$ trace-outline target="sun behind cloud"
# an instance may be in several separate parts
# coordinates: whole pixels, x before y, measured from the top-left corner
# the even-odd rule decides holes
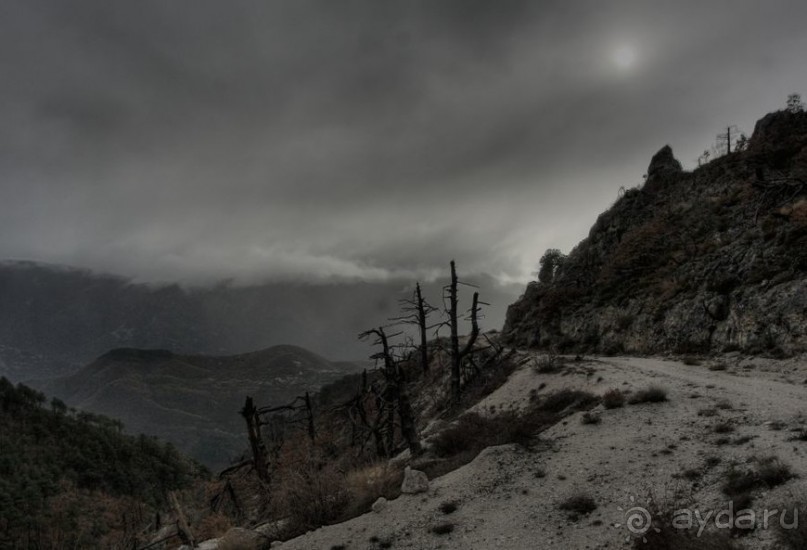
[[[637,61],[637,53],[635,48],[632,45],[624,44],[617,47],[612,51],[611,58],[616,67],[621,70],[626,71],[634,67]]]

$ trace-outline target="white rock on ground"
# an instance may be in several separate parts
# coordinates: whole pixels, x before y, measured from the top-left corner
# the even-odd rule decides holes
[[[402,493],[407,494],[416,494],[428,491],[429,487],[429,481],[427,475],[423,472],[418,470],[414,470],[407,466],[404,472],[404,477],[401,489]]]
[[[373,504],[371,508],[374,513],[379,513],[383,512],[386,508],[388,503],[387,499],[383,497],[379,497]]]

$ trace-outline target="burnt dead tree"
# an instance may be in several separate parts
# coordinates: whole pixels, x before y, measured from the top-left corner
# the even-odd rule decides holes
[[[459,337],[458,288],[460,284],[474,286],[459,282],[456,272],[455,260],[451,260],[450,264],[451,274],[451,280],[447,288],[448,294],[448,314],[450,327],[451,365],[451,399],[455,403],[459,402],[461,395],[462,364],[466,357],[473,352],[474,346],[479,335],[478,317],[479,313],[479,293],[474,291],[470,312],[471,332],[464,347],[460,350]]]
[[[260,434],[260,418],[258,410],[255,406],[252,397],[247,396],[245,404],[240,413],[245,420],[247,425],[247,433],[253,458],[253,466],[259,479],[267,484],[270,480],[266,450]]]
[[[419,335],[420,343],[418,348],[421,367],[424,373],[429,371],[429,357],[427,331],[431,328],[428,323],[429,315],[439,310],[426,301],[423,295],[420,283],[418,282],[413,292],[412,297],[408,299],[400,300],[401,310],[405,315],[391,319],[392,321],[417,326]]]
[[[311,442],[314,443],[316,439],[316,432],[314,420],[314,415],[313,411],[312,402],[308,391],[306,391],[304,397],[304,402],[306,414],[306,419],[308,435]]]
[[[388,454],[394,450],[395,421],[394,423],[396,408],[400,424],[401,434],[412,454],[417,455],[421,453],[422,449],[418,435],[414,415],[402,370],[391,346],[387,335],[382,326],[362,333],[359,338],[365,339],[374,336],[373,344],[381,347],[381,351],[375,354],[370,358],[383,361],[384,388],[379,396],[381,400],[379,413],[383,419],[386,450]]]
[[[270,482],[270,454],[263,436],[263,427],[268,425],[273,434],[272,441],[274,441],[272,456],[276,459],[283,444],[285,424],[305,424],[307,435],[312,444],[316,441],[316,434],[314,412],[310,395],[307,391],[303,396],[298,396],[290,404],[257,408],[251,396],[246,397],[245,404],[240,413],[247,423],[247,434],[252,454],[252,459],[237,464],[225,470],[222,475],[239,469],[245,465],[252,464],[260,480],[265,483]],[[282,415],[292,414],[293,418],[288,419]]]
[[[272,455],[276,460],[279,455],[285,440],[287,426],[304,425],[306,434],[311,444],[316,443],[316,429],[314,411],[310,395],[307,391],[304,395],[298,396],[292,401],[286,405],[261,407],[257,411],[259,418],[259,426],[265,426],[272,444]]]
[[[383,430],[385,418],[383,414],[385,410],[382,395],[383,390],[379,390],[376,383],[368,384],[367,369],[362,372],[362,382],[357,394],[339,408],[344,409],[352,427],[351,442],[351,447],[358,447],[358,455],[363,452],[371,438],[374,439],[376,457],[387,457],[387,452]]]
[[[730,154],[732,151],[732,146],[736,141],[741,133],[735,124],[727,126],[725,131],[717,135],[716,140],[716,149],[722,154]]]

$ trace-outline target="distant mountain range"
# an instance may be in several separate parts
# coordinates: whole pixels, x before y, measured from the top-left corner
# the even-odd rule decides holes
[[[250,353],[231,356],[180,355],[162,350],[116,349],[105,354],[73,375],[37,383],[38,389],[62,399],[70,406],[122,420],[128,432],[157,436],[174,444],[181,450],[214,469],[225,466],[247,446],[244,421],[238,413],[247,395],[253,396],[259,405],[284,404],[308,390],[314,390],[347,374],[361,369],[364,365],[344,362],[331,362],[300,347],[283,345]]]
[[[0,262],[0,374],[18,382],[70,374],[113,348],[167,349],[180,354],[232,355],[282,344],[298,345],[330,358],[349,360],[366,358],[369,353],[369,345],[356,339],[357,334],[398,314],[398,300],[409,296],[414,281],[350,282],[310,284],[278,282],[242,287],[221,284],[213,287],[189,289],[176,285],[157,286],[133,283],[121,277],[95,274],[89,271],[27,262]],[[505,307],[514,301],[521,289],[515,285],[505,287],[497,285],[491,276],[465,277],[479,285],[482,299],[492,305],[486,308],[483,329],[500,328],[503,324]],[[439,305],[442,280],[424,285],[426,296]]]

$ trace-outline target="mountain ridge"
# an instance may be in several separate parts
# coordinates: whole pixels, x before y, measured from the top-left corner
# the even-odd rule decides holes
[[[359,370],[365,365],[346,362],[332,362],[299,346],[279,345],[256,351],[228,356],[185,355],[163,350],[144,350],[133,348],[118,348],[107,352],[74,374],[51,380],[42,380],[31,382],[36,388],[61,399],[72,407],[120,419],[129,431],[157,436],[173,443],[181,450],[213,468],[224,467],[244,449],[247,443],[243,421],[238,412],[246,396],[250,395],[264,403],[284,403],[290,395],[299,395]]]
[[[690,172],[684,171],[667,145],[652,158],[644,186],[626,190],[612,207],[600,215],[588,235],[564,260],[551,281],[530,283],[522,297],[509,307],[503,333],[509,344],[573,351],[604,353],[691,353],[739,350],[751,353],[794,354],[807,348],[807,137],[807,113],[776,112],[760,119],[746,148],[715,159]]]
[[[409,297],[412,281],[322,283],[317,285],[299,282],[270,282],[254,286],[238,287],[223,284],[209,287],[186,288],[177,284],[161,286],[134,283],[120,276],[99,274],[84,269],[61,266],[46,266],[33,262],[0,262],[0,374],[17,381],[63,376],[74,372],[108,351],[117,348],[164,349],[177,353],[215,355],[233,355],[283,344],[293,344],[337,360],[351,361],[367,356],[367,346],[355,337],[369,326],[378,325],[399,314],[397,300]],[[504,307],[518,296],[515,285],[492,288],[489,297],[494,307],[487,312],[491,323],[500,326],[504,319]],[[422,286],[427,295],[437,301],[443,281],[439,280]],[[490,276],[478,275],[477,283]]]

